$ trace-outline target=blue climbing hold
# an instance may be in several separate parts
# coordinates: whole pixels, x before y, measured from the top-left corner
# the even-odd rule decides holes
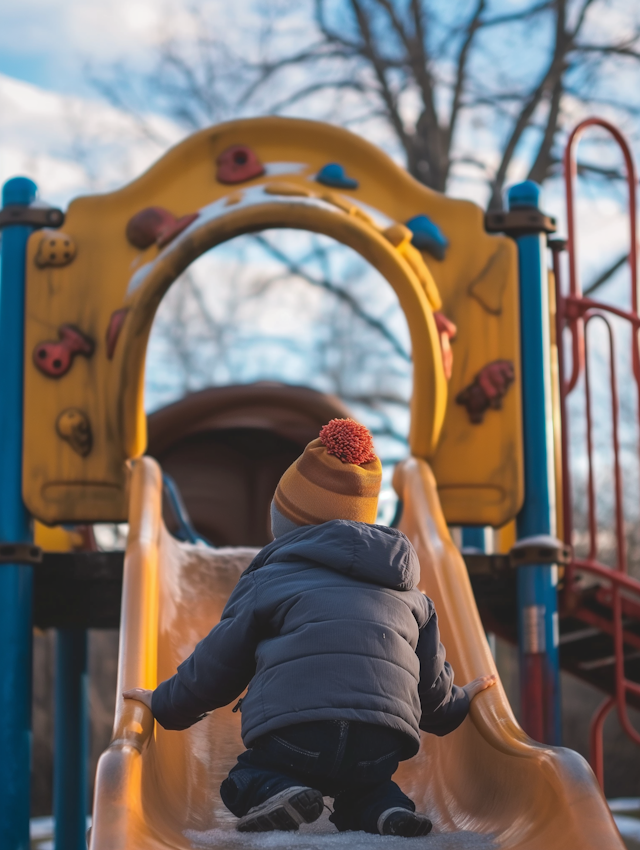
[[[424,214],[420,214],[412,218],[405,223],[408,228],[413,232],[412,244],[420,250],[424,250],[428,252],[438,260],[444,260],[446,251],[448,247],[449,242],[440,229],[433,221]]]
[[[344,167],[337,163],[329,163],[322,168],[316,177],[316,181],[333,188],[348,189],[356,189],[359,185],[358,181],[347,176]]]

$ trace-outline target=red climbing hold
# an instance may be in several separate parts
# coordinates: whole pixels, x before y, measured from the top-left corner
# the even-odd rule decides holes
[[[159,248],[164,247],[198,218],[199,213],[190,214],[177,218],[169,211],[161,207],[148,207],[135,214],[128,222],[126,230],[126,237],[133,246],[143,250],[156,243]]]
[[[457,333],[457,326],[441,312],[434,312],[434,318],[440,341],[441,352],[444,372],[447,380],[451,378],[453,367],[453,353],[450,343],[455,337]]]
[[[37,368],[44,374],[53,378],[60,378],[68,372],[76,355],[82,355],[88,358],[94,353],[94,341],[73,325],[62,325],[58,331],[59,341],[48,341],[38,344],[35,348],[33,354],[33,361]]]
[[[321,429],[319,436],[320,440],[327,450],[327,454],[336,456],[341,462],[361,465],[377,460],[373,445],[372,436],[365,426],[350,418],[348,419],[333,419]]]
[[[217,159],[217,179],[220,183],[227,184],[241,183],[260,176],[264,173],[265,169],[253,149],[245,145],[233,145],[222,152]]]
[[[483,421],[485,412],[490,408],[496,410],[501,409],[504,396],[515,379],[515,370],[510,360],[497,360],[488,364],[475,376],[474,381],[458,394],[456,398],[457,403],[466,407],[471,423],[478,424]]]
[[[106,334],[106,348],[107,358],[111,360],[115,352],[116,345],[125,319],[129,311],[129,308],[123,308],[113,312],[111,316]]]

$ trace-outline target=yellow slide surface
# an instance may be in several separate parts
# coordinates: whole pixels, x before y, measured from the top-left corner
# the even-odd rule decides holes
[[[442,739],[424,733],[420,754],[400,766],[396,779],[434,823],[434,833],[423,839],[410,839],[411,846],[442,848],[521,848],[525,850],[625,850],[598,784],[586,762],[575,752],[534,744],[518,726],[500,684],[475,699],[469,717],[457,731]],[[219,786],[242,749],[239,718],[229,707],[216,711],[186,732],[167,732],[154,723],[151,713],[142,704],[118,698],[112,742],[98,762],[90,850],[136,850],[140,848],[270,847],[300,848],[397,846],[406,839],[376,837],[360,833],[338,835],[325,819],[298,832],[244,835],[234,832],[235,820],[219,801]],[[118,691],[137,686],[151,688],[169,676],[217,621],[234,584],[256,550],[247,549],[208,549],[177,542],[165,529],[161,514],[162,477],[157,463],[145,458],[134,462],[131,483],[130,532],[125,562],[118,683]],[[495,670],[463,561],[451,540],[440,507],[433,475],[425,462],[410,458],[398,467],[394,483],[404,503],[401,527],[418,551],[421,564],[421,587],[435,602],[444,643],[459,684]]]

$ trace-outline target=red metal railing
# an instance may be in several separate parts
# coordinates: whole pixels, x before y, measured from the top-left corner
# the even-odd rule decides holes
[[[638,649],[640,640],[638,636],[625,631],[623,615],[637,619],[640,612],[640,582],[627,574],[627,556],[620,448],[619,398],[614,329],[610,317],[614,316],[626,322],[630,328],[632,373],[635,381],[640,418],[640,371],[637,246],[636,237],[636,175],[634,161],[626,140],[616,128],[602,119],[590,118],[579,124],[569,137],[564,158],[567,210],[569,287],[566,293],[562,291],[559,249],[553,252],[556,287],[556,310],[561,414],[563,535],[566,543],[572,544],[574,535],[567,400],[583,375],[588,468],[587,507],[589,551],[587,558],[576,558],[566,567],[564,601],[566,609],[573,608],[576,615],[601,629],[613,638],[615,691],[600,707],[592,720],[590,734],[590,760],[599,782],[603,785],[603,727],[607,716],[615,705],[623,729],[634,742],[640,744],[640,735],[628,720],[627,697],[631,693],[640,697],[640,685],[627,678],[625,668],[625,645]],[[627,310],[582,295],[578,270],[574,197],[574,183],[577,172],[575,152],[579,140],[586,128],[598,126],[609,132],[619,145],[625,160],[629,197],[631,309]],[[611,474],[614,502],[615,564],[609,567],[599,560],[598,529],[593,428],[593,383],[588,355],[589,329],[597,321],[605,328],[609,361],[610,409],[613,457]],[[608,589],[600,597],[611,611],[611,620],[579,607],[580,576],[585,574],[594,577]],[[564,337],[570,335],[571,368],[567,377]]]

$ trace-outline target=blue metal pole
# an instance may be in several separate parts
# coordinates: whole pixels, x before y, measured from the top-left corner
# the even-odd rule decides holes
[[[87,776],[88,744],[88,686],[87,663],[87,632],[83,629],[65,628],[57,631],[56,657],[54,796],[55,850],[86,850],[86,821],[88,797]]]
[[[486,542],[486,531],[485,527],[477,526],[464,526],[462,529],[462,546],[466,549],[476,549],[481,552],[485,552],[487,547]]]
[[[555,502],[554,443],[551,388],[549,314],[545,235],[540,233],[517,236],[520,290],[525,496],[523,507],[517,518],[518,538],[555,534]],[[548,744],[561,744],[561,719],[559,671],[557,593],[557,567],[549,564],[520,566],[517,577],[518,595],[521,695],[521,712],[523,728],[535,739]],[[508,196],[509,209],[539,208],[540,187],[530,180],[511,187]]]
[[[4,850],[29,850],[31,739],[32,617],[32,566],[1,564],[0,569],[0,645],[2,653],[0,668],[0,847]],[[32,539],[29,517],[22,500],[24,297],[26,242],[33,228],[25,225],[12,225],[3,230],[0,251],[0,542],[28,542]],[[2,205],[27,205],[35,200],[38,188],[30,179],[18,177],[10,180],[3,186]]]

